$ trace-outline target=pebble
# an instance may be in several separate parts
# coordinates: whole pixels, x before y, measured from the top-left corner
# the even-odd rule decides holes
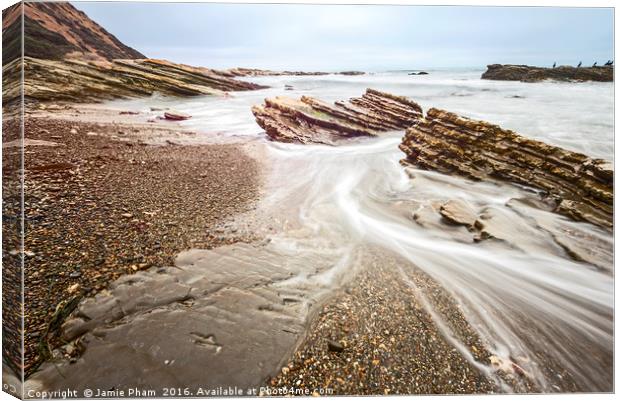
[[[340,352],[344,351],[344,346],[338,342],[331,340],[327,340],[327,343],[329,351],[334,352],[340,353]]]
[[[80,287],[80,284],[78,283],[76,283],[72,285],[66,290],[71,294],[74,293],[78,291]]]

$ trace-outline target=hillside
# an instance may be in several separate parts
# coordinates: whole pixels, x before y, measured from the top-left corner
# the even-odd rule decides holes
[[[131,59],[146,58],[143,54],[125,45],[82,12],[69,3],[48,3],[20,3],[3,10],[2,20],[3,44],[3,66],[21,55],[21,44],[20,40],[22,7],[24,11],[24,48],[25,56],[36,58],[58,60],[62,59],[69,55],[78,55],[98,59]]]

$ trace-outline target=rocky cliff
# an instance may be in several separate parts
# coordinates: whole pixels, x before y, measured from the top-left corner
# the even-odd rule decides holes
[[[401,163],[450,174],[458,174],[474,180],[493,179],[508,181],[541,190],[544,196],[555,204],[555,211],[577,220],[589,222],[610,229],[613,225],[613,165],[603,160],[590,158],[584,155],[523,137],[513,132],[483,121],[472,120],[445,111],[432,108],[427,113],[426,117],[417,121],[406,133],[400,146],[406,157]]]
[[[68,55],[92,58],[107,59],[129,59],[146,58],[143,54],[125,45],[82,12],[69,3],[63,2],[28,2],[17,4],[3,11],[3,65],[21,56],[21,18],[23,12],[24,20],[24,50],[25,56],[38,58],[60,60]]]
[[[190,96],[216,94],[223,94],[228,91],[240,91],[264,88],[263,86],[226,77],[206,68],[199,68],[153,59],[100,61],[56,60],[47,60],[24,57],[24,95],[26,100],[52,101],[93,102],[109,99],[148,96],[157,93],[172,96]],[[20,59],[3,66],[3,98],[6,104],[20,97]]]
[[[613,67],[606,66],[596,67],[582,67],[578,68],[569,66],[561,66],[554,68],[550,68],[536,67],[524,65],[508,65],[494,64],[487,66],[487,71],[482,74],[481,78],[491,80],[502,80],[532,82],[536,82],[548,79],[562,81],[592,81],[609,82],[613,81]]]
[[[342,141],[353,137],[368,136],[374,136],[381,132],[405,129],[422,116],[422,109],[418,104],[404,97],[394,95],[367,88],[366,93],[361,97],[351,99],[347,102],[337,101],[333,105],[304,95],[299,101],[284,96],[265,100],[265,105],[255,106],[251,109],[257,122],[272,139],[283,142],[320,143],[334,145]]]

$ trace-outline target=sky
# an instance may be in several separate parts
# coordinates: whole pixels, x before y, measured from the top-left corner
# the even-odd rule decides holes
[[[581,60],[587,66],[597,61],[600,65],[613,57],[613,10],[609,8],[498,7],[434,6],[254,4],[71,2],[126,44],[140,51],[149,57],[214,68],[245,67],[259,68],[332,71],[350,69],[370,71],[442,68],[476,68],[495,63],[505,63],[549,66],[553,63],[575,65]]]

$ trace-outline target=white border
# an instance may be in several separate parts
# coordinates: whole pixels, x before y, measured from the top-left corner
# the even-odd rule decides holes
[[[371,4],[394,5],[443,5],[466,6],[529,6],[584,7],[609,7],[614,8],[614,26],[616,13],[616,2],[612,0],[591,0],[587,1],[569,0],[506,0],[502,1],[494,0],[392,0],[385,1],[375,0],[294,0],[281,1],[267,0],[254,0],[238,1],[224,0],[214,1],[210,0],[198,1],[187,0],[183,1],[177,0],[131,0],[135,2],[148,2],[235,3],[262,3],[277,4],[286,3],[309,4]],[[521,395],[473,395],[461,396],[473,400],[502,400],[519,401],[528,399],[580,400],[585,398],[589,400],[612,400],[616,398],[614,394],[580,394],[564,393],[562,394]],[[402,400],[416,400],[421,397],[425,399],[444,400],[453,399],[453,396],[391,396],[387,399]],[[614,385],[618,384],[619,373],[616,364],[617,356],[614,351]],[[4,9],[17,2],[9,0],[0,0],[1,9]],[[618,32],[614,29],[614,52],[618,55]],[[16,399],[3,392],[0,392],[0,401]],[[618,110],[614,108],[615,112],[614,125],[614,139],[617,131]],[[618,142],[614,140],[614,165],[618,155]],[[373,400],[377,397],[355,397],[360,400]],[[614,242],[614,255],[618,254],[619,245]],[[618,300],[614,295],[614,311],[618,309]],[[615,318],[614,334],[618,333],[618,322]],[[104,0],[108,2],[122,2],[127,0]],[[613,183],[617,188],[618,180],[617,174]],[[617,336],[614,335],[614,350],[617,343]],[[97,0],[80,0],[80,2],[93,2]],[[232,400],[247,400],[239,398],[225,398]],[[616,90],[614,85],[614,92],[617,97]],[[166,400],[176,400],[171,397]],[[327,397],[335,399],[337,397]]]

